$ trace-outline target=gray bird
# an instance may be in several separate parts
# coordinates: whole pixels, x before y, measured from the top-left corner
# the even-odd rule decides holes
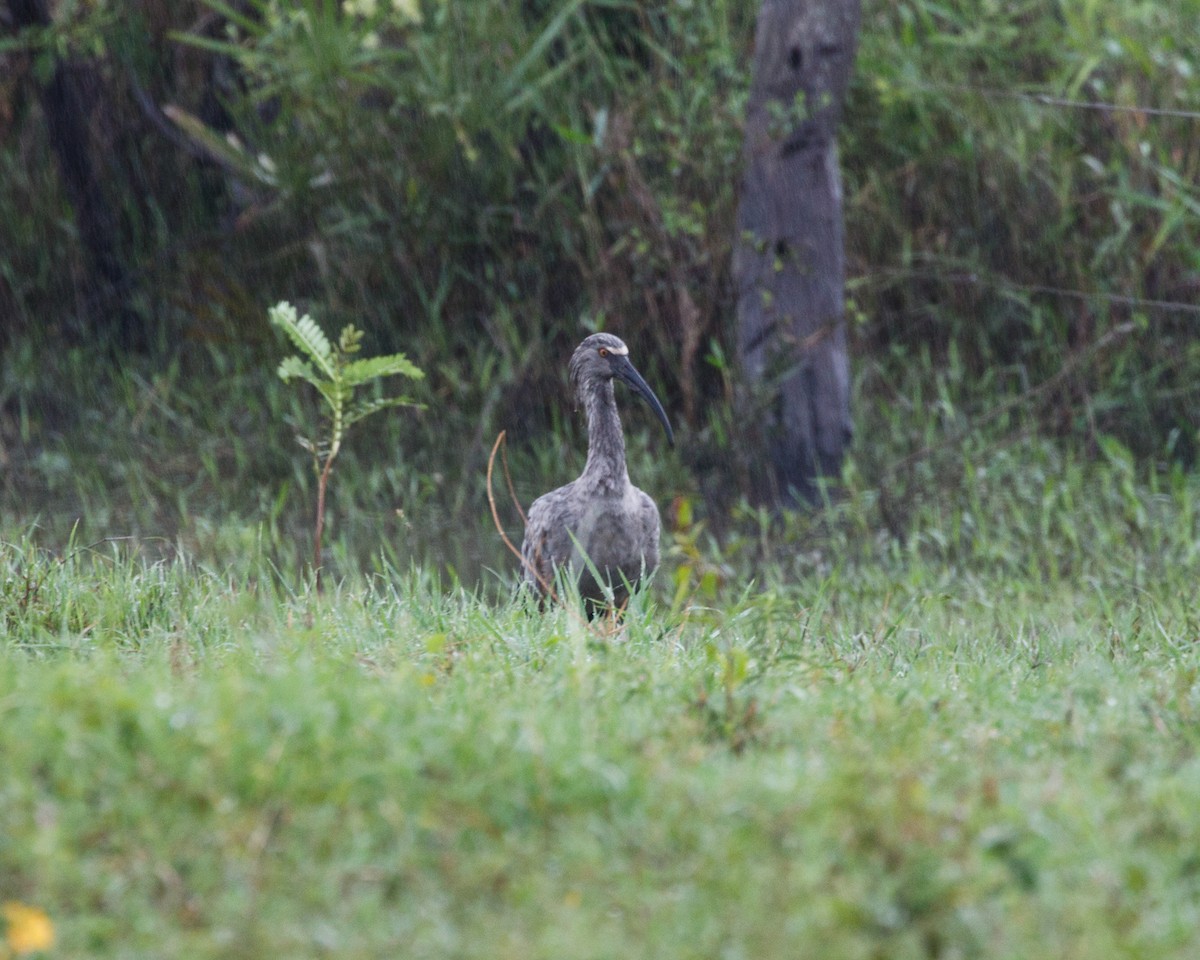
[[[616,405],[613,380],[621,379],[645,399],[663,425],[673,446],[673,431],[659,400],[630,362],[628,347],[616,336],[602,332],[587,337],[574,352],[569,365],[570,377],[588,420],[588,459],[579,478],[536,499],[529,511],[522,549],[525,582],[532,584],[544,598],[547,586],[553,587],[556,571],[563,570],[577,583],[590,615],[607,604],[606,588],[611,589],[613,600],[619,607],[629,598],[626,584],[633,585],[657,566],[659,558],[660,514],[652,498],[631,483],[627,470],[623,432]],[[591,568],[599,572],[602,582],[597,582]]]

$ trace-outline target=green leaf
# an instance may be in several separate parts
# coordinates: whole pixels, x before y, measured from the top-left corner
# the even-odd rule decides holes
[[[297,355],[290,355],[281,362],[277,372],[279,377],[286,382],[294,378],[300,378],[319,388],[323,382],[319,378],[312,366]]]
[[[376,412],[381,410],[395,407],[406,406],[423,409],[424,405],[417,403],[406,397],[391,397],[357,401],[346,413],[343,418],[344,428],[348,428],[355,423]]]
[[[570,0],[549,19],[539,35],[507,74],[500,82],[500,99],[506,102],[513,98],[528,82],[525,76],[542,61],[543,54],[558,38],[563,32],[569,20],[585,6],[586,0]]]
[[[170,40],[210,52],[238,59],[246,55],[246,49],[239,44],[214,39],[181,31],[169,31],[167,35]]]
[[[307,314],[298,318],[295,307],[288,302],[281,302],[269,310],[270,321],[281,328],[298,349],[310,358],[329,381],[335,381],[339,379],[334,360],[333,350],[325,334],[312,318]]]
[[[359,330],[351,324],[344,327],[340,334],[339,343],[339,349],[344,354],[349,354],[356,353],[361,347],[361,342],[364,335],[363,331]]]
[[[251,36],[258,36],[264,32],[263,24],[267,18],[261,16],[266,5],[259,3],[250,4],[259,8],[260,18],[255,18],[238,9],[236,5],[224,2],[224,0],[204,0],[204,4],[214,10],[227,20],[238,25]]]
[[[405,376],[411,379],[423,379],[424,372],[410,362],[403,353],[358,359],[344,365],[341,369],[341,375],[345,383],[352,387],[382,377],[397,375]]]
[[[272,187],[279,185],[271,170],[270,161],[257,159],[216,131],[207,126],[203,121],[176,105],[168,104],[163,107],[163,112],[182,132],[211,156],[224,163],[248,180],[255,180]]]

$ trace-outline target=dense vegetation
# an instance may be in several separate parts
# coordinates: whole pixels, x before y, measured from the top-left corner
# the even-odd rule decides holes
[[[754,3],[582,0],[384,2],[102,3],[62,2],[53,28],[0,39],[0,900],[45,909],[59,936],[55,956],[744,956],[915,957],[1193,957],[1197,952],[1200,663],[1200,482],[1194,470],[1200,420],[1200,59],[1200,2],[868,2],[843,137],[857,438],[850,462],[820,509],[778,516],[744,500],[737,426],[729,264]],[[515,565],[492,528],[483,479],[491,441],[506,428],[514,488],[524,504],[579,468],[584,443],[567,397],[563,359],[583,333],[601,324],[625,337],[677,423],[678,451],[666,452],[642,410],[627,411],[631,472],[665,507],[667,565],[621,629],[587,627],[567,610],[536,616],[511,594]],[[316,479],[301,448],[318,406],[274,376],[287,347],[268,325],[267,306],[293,299],[330,329],[364,328],[367,354],[403,350],[428,376],[410,390],[428,409],[383,412],[348,436],[330,503],[324,595],[306,577]],[[90,81],[92,138],[119,226],[115,246],[132,279],[120,318],[142,323],[143,341],[124,351],[90,293],[88,262],[41,118],[37,87],[63,62]],[[503,522],[520,533],[497,466]]]
[[[268,304],[295,299],[333,330],[350,321],[368,332],[369,350],[404,349],[429,376],[425,416],[395,415],[345,463],[350,482],[332,509],[334,547],[355,569],[382,548],[448,565],[474,581],[482,566],[508,563],[488,529],[481,470],[498,429],[508,429],[519,496],[525,500],[568,474],[581,446],[565,392],[563,358],[585,330],[602,323],[625,336],[682,429],[679,453],[635,468],[664,501],[681,496],[724,532],[745,477],[727,401],[736,387],[728,265],[754,4],[491,2],[414,4],[247,3],[146,3],[130,18],[108,4],[61,4],[59,26],[10,40],[4,57],[0,294],[5,343],[0,430],[6,453],[3,506],[9,527],[37,521],[55,544],[80,520],[84,538],[118,533],[176,540],[205,556],[224,555],[242,530],[259,523],[286,565],[306,524],[312,479],[282,420],[303,417],[270,381],[281,347],[265,320]],[[1066,463],[1129,450],[1140,473],[1193,463],[1200,408],[1197,343],[1200,64],[1189,37],[1200,10],[1194,1],[1089,4],[868,3],[844,139],[857,445],[846,490],[867,525],[903,540],[917,534],[910,508],[929,501],[962,510],[964,464],[983,468],[996,455],[1037,462],[1043,440]],[[80,292],[86,270],[33,93],[58,57],[68,57],[95,82],[93,132],[135,287],[129,299],[150,330],[151,347],[114,370],[94,361],[96,320]],[[192,119],[181,128],[150,111],[150,102]]]

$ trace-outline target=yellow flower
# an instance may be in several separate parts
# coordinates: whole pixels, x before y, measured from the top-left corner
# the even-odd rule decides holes
[[[15,901],[5,902],[1,911],[6,923],[6,943],[16,956],[49,949],[55,944],[55,934],[53,924],[45,912],[38,908],[29,906]]]

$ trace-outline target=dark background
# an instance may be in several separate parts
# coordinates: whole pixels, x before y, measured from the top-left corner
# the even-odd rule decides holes
[[[634,479],[662,503],[679,548],[727,558],[773,551],[801,564],[830,551],[909,548],[968,552],[989,512],[1041,509],[1055,488],[1086,498],[1094,465],[1140,477],[1186,476],[1193,469],[1200,418],[1200,186],[1200,3],[1109,0],[1091,5],[865,2],[856,73],[841,125],[855,445],[827,506],[799,517],[765,516],[744,497],[756,466],[730,403],[738,384],[730,268],[755,4],[575,1],[401,4],[157,2],[91,3],[0,2],[0,523],[55,548],[75,539],[130,536],[149,551],[182,551],[214,561],[261,550],[285,568],[299,561],[311,516],[313,477],[293,434],[317,407],[273,374],[286,347],[267,323],[267,306],[285,298],[309,311],[332,333],[349,322],[367,330],[367,352],[404,351],[429,374],[419,390],[425,413],[389,412],[351,437],[332,486],[330,564],[343,571],[425,562],[468,581],[509,565],[487,512],[483,471],[496,432],[507,430],[517,496],[524,501],[570,477],[582,462],[583,434],[566,387],[565,359],[583,334],[602,327],[623,336],[678,427],[679,447],[668,453],[645,411],[625,406]],[[921,540],[931,510],[968,517],[959,545]],[[504,503],[504,523],[519,537],[517,512]]]

